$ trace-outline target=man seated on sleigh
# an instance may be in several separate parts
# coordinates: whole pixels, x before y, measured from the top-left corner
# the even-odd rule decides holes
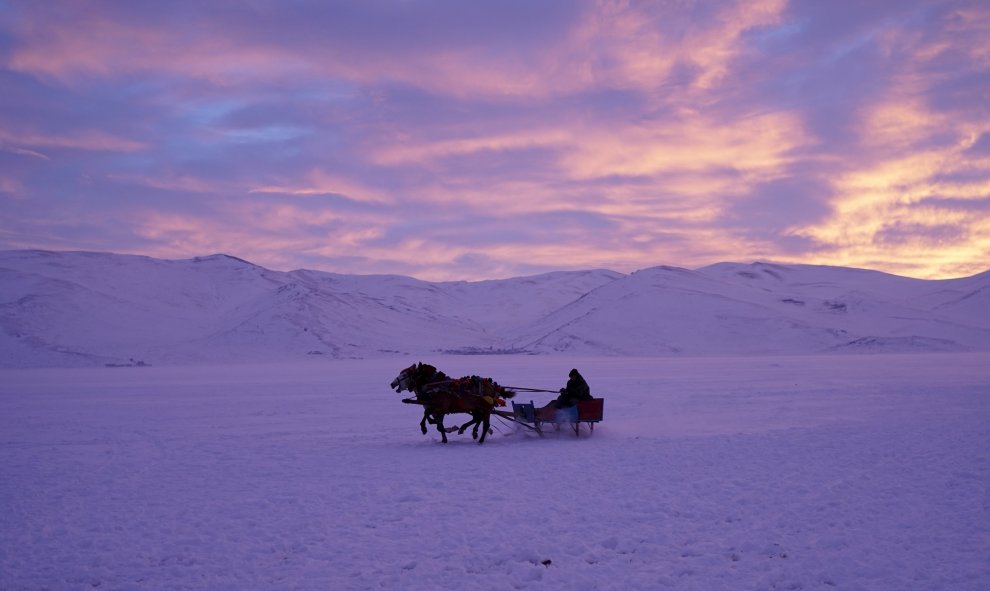
[[[575,422],[577,418],[577,410],[576,406],[578,402],[592,399],[589,386],[577,369],[572,369],[569,373],[569,378],[565,387],[560,389],[558,398],[545,406],[536,410],[536,418],[542,422]]]

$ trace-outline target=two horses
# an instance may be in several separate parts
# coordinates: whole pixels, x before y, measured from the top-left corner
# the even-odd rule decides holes
[[[474,425],[472,437],[478,439],[479,426],[482,430],[478,443],[483,443],[490,428],[490,418],[495,406],[505,406],[505,398],[511,398],[515,393],[500,386],[491,379],[473,376],[451,379],[431,365],[418,363],[403,370],[389,385],[397,392],[408,391],[414,393],[416,397],[403,399],[404,403],[419,404],[424,407],[424,414],[420,425],[422,433],[427,434],[426,422],[435,424],[444,444],[448,442],[446,434],[455,431],[462,435],[468,427]],[[447,414],[464,413],[471,415],[472,420],[458,427],[445,428],[442,421]]]

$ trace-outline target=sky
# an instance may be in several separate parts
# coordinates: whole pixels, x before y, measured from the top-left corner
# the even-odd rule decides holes
[[[626,272],[662,264],[693,268],[724,261],[770,261],[863,267],[920,278],[957,278],[990,268],[990,2],[891,0],[547,1],[376,0],[348,1],[268,0],[0,1],[0,249],[89,250],[184,258],[223,252],[279,271],[302,268],[349,273],[393,273],[433,280],[500,278],[560,270],[603,268]]]

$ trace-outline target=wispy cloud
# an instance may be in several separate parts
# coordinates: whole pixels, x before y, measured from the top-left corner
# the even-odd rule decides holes
[[[28,146],[40,148],[61,148],[79,150],[121,152],[135,152],[143,149],[147,146],[142,142],[115,136],[99,130],[76,131],[68,133],[42,133],[31,131],[20,132],[0,129],[0,142],[17,146]],[[48,157],[35,151],[22,148],[13,147],[9,150],[22,154],[49,159]]]
[[[50,158],[44,154],[35,151],[22,148],[7,146],[0,146],[0,150],[3,150],[13,154],[46,160],[50,160]]]

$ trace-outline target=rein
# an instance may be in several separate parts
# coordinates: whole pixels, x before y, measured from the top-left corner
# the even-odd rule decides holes
[[[556,394],[560,391],[552,390],[540,389],[520,387],[509,386],[505,386],[505,389],[524,392],[537,392],[552,393]]]

